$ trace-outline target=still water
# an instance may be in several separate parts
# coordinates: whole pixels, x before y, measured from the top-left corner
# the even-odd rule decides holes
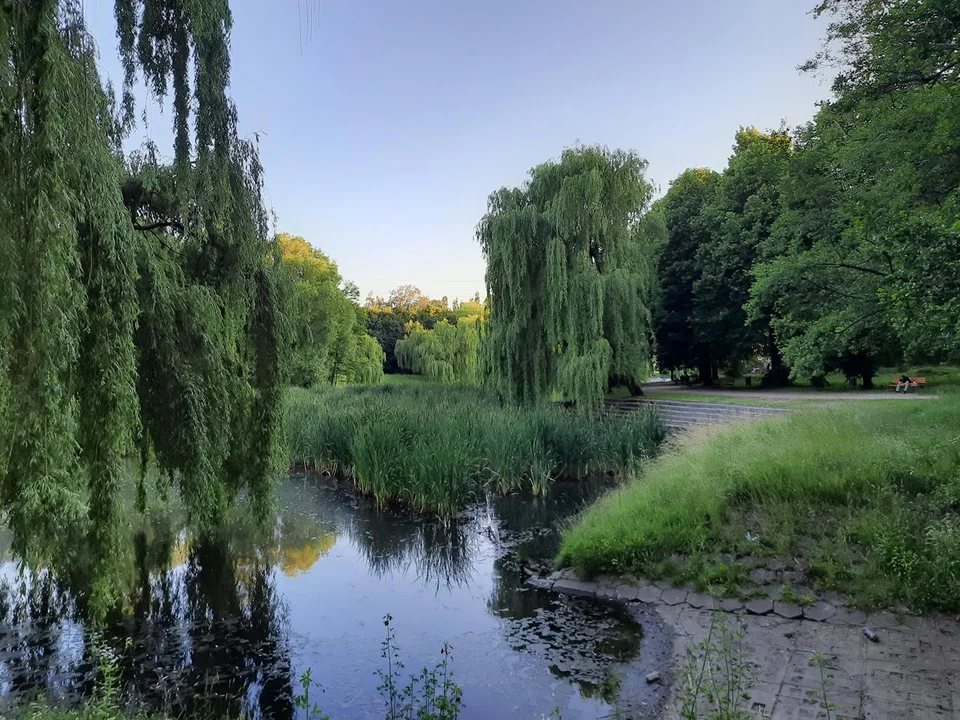
[[[142,706],[180,716],[197,713],[283,719],[297,717],[293,702],[301,673],[310,668],[315,685],[310,700],[332,718],[383,718],[385,705],[378,690],[385,615],[390,614],[406,676],[438,662],[443,642],[451,644],[453,677],[463,691],[463,718],[540,718],[558,710],[564,719],[610,716],[624,668],[637,663],[643,635],[640,625],[623,609],[533,589],[524,584],[525,569],[548,562],[558,543],[558,526],[604,490],[605,481],[558,484],[547,499],[515,496],[491,498],[451,522],[423,519],[397,511],[381,511],[324,477],[294,476],[281,487],[275,529],[265,535],[240,522],[217,540],[194,541],[173,514],[153,518],[135,538],[132,567],[136,567],[129,607],[102,632],[90,632],[70,596],[42,573],[24,581],[11,561],[3,565],[0,592],[0,692],[4,705],[41,695],[54,702],[75,703],[92,691],[96,668],[106,653],[115,658],[124,691]]]

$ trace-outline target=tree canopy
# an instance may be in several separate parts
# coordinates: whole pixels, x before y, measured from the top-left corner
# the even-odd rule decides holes
[[[645,378],[649,359],[648,339],[652,260],[639,219],[653,192],[644,175],[646,162],[633,153],[596,147],[580,147],[564,151],[559,161],[548,162],[531,169],[528,182],[522,188],[503,188],[490,195],[487,213],[480,222],[476,233],[487,261],[488,325],[484,338],[488,380],[506,396],[524,404],[540,399],[554,391],[589,406],[600,402],[612,376],[636,382]]]
[[[451,323],[444,319],[436,323],[432,329],[426,329],[414,321],[406,329],[406,335],[396,343],[396,355],[399,366],[404,369],[436,381],[474,383],[478,380],[480,328],[480,317]]]
[[[368,295],[364,307],[367,330],[379,343],[385,355],[384,372],[395,373],[404,371],[421,372],[413,369],[411,355],[403,365],[396,354],[396,345],[414,328],[429,331],[439,322],[443,320],[452,325],[457,324],[461,319],[481,317],[484,312],[484,305],[478,294],[468,301],[454,300],[451,304],[446,297],[438,299],[427,297],[419,287],[409,284],[396,287],[386,299],[381,296]]]
[[[94,44],[85,27],[80,0],[0,2],[0,502],[19,554],[57,569],[90,548],[91,601],[102,608],[118,599],[108,570],[121,549],[120,493],[131,478],[128,455],[138,447],[144,462],[156,462],[163,482],[177,487],[192,517],[203,526],[218,522],[231,499],[245,492],[265,509],[273,477],[281,384],[280,301],[266,212],[261,200],[262,173],[255,144],[237,136],[237,113],[228,95],[231,16],[226,0],[117,0],[115,8],[125,79],[119,108],[99,81]],[[173,162],[164,165],[151,145],[126,160],[119,150],[136,117],[132,91],[138,75],[158,101],[172,95],[174,142]]]
[[[960,360],[960,286],[957,271],[960,261],[960,92],[957,58],[960,45],[960,12],[954,3],[937,0],[823,0],[814,12],[831,18],[823,51],[803,67],[813,71],[836,71],[833,98],[822,104],[814,119],[788,136],[784,131],[739,133],[733,156],[710,190],[695,185],[696,170],[681,174],[663,200],[669,240],[659,258],[658,358],[665,367],[699,366],[707,351],[712,361],[733,366],[753,353],[767,356],[775,367],[781,354],[792,379],[818,379],[834,369],[861,378],[867,388],[879,363]]]
[[[281,233],[276,239],[282,259],[281,270],[291,286],[285,316],[290,335],[291,348],[288,379],[294,384],[307,387],[317,384],[360,383],[374,383],[382,381],[384,354],[376,340],[367,334],[361,311],[356,302],[357,292],[341,278],[337,265],[319,250],[315,249],[302,237]]]

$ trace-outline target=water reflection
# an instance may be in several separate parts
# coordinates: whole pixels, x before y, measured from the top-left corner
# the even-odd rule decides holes
[[[454,644],[454,667],[466,701],[465,717],[535,717],[561,706],[565,717],[599,717],[609,711],[609,681],[617,665],[637,655],[640,627],[618,609],[555,596],[524,586],[526,568],[552,557],[558,538],[557,526],[599,492],[603,485],[578,484],[559,488],[551,499],[498,497],[452,521],[421,519],[399,511],[383,511],[327,481],[299,477],[280,490],[281,510],[273,526],[265,529],[239,518],[215,537],[193,537],[175,511],[152,515],[132,538],[129,602],[94,634],[85,623],[81,602],[45,572],[17,572],[7,561],[0,586],[0,691],[4,703],[43,696],[58,702],[75,703],[92,692],[103,653],[115,656],[124,691],[146,709],[186,718],[202,713],[218,717],[293,718],[293,679],[308,666],[324,688],[320,706],[335,718],[383,717],[374,674],[379,658],[380,616],[393,613],[409,669],[432,663],[443,640]]]
[[[449,520],[422,518],[398,508],[377,509],[371,499],[355,496],[332,479],[305,476],[300,479],[302,489],[311,488],[323,493],[324,502],[288,507],[287,513],[297,513],[301,519],[311,518],[317,524],[336,528],[336,533],[345,536],[361,556],[370,573],[379,579],[388,580],[395,576],[408,576],[411,572],[415,578],[437,590],[467,584],[471,578],[475,539],[468,519],[456,518]]]

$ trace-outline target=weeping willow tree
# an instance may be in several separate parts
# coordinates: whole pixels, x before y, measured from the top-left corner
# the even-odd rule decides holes
[[[480,318],[465,318],[454,324],[444,320],[437,322],[431,330],[415,322],[411,323],[405,336],[397,341],[395,353],[400,367],[438,382],[452,382],[475,383],[478,378],[478,351],[480,339],[479,327]]]
[[[487,262],[486,280],[490,313],[484,340],[484,356],[489,379],[504,395],[527,404],[554,392],[588,406],[599,404],[611,381],[632,384],[645,378],[648,368],[649,293],[651,284],[651,262],[640,218],[653,190],[644,176],[646,162],[632,153],[596,147],[580,147],[565,151],[558,162],[547,162],[532,169],[525,187],[495,191],[488,199],[488,211],[477,227],[477,235]]]
[[[204,528],[218,522],[232,499],[243,492],[266,509],[276,454],[280,396],[280,303],[261,193],[262,176],[255,145],[237,138],[237,114],[228,96],[230,13],[226,0],[116,0],[116,19],[125,79],[119,108],[101,84],[96,67],[96,50],[86,29],[80,0],[0,0],[0,502],[20,556],[56,569],[83,556],[91,600],[102,608],[118,599],[111,573],[123,551],[120,494],[136,484],[141,506],[144,500],[143,474],[131,470],[131,455],[157,464],[164,482],[178,489],[193,519]],[[160,102],[172,94],[174,141],[173,162],[163,165],[150,145],[125,162],[120,148],[136,116],[132,92],[142,81]]]

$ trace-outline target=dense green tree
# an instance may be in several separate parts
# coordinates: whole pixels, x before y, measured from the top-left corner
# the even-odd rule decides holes
[[[658,360],[662,368],[672,371],[695,367],[702,382],[710,385],[720,370],[730,371],[757,354],[766,354],[772,361],[768,378],[785,378],[767,307],[748,317],[745,307],[752,282],[752,270],[763,255],[771,230],[780,213],[780,188],[791,150],[791,140],[781,132],[762,133],[753,128],[741,128],[736,135],[734,152],[722,174],[704,169],[687,170],[675,180],[662,202],[667,240],[658,253],[659,297],[655,319]]]
[[[745,306],[749,299],[753,268],[763,258],[773,226],[781,212],[781,187],[792,149],[791,138],[782,131],[763,133],[751,127],[740,129],[735,136],[734,152],[719,179],[710,200],[704,210],[711,239],[699,247],[696,261],[700,272],[693,289],[695,309],[692,322],[696,340],[709,347],[712,361],[726,371],[761,353],[770,360],[770,368],[763,381],[773,384],[781,384],[786,378],[771,322],[770,309],[759,305],[749,318]]]
[[[797,151],[791,159],[789,174],[783,184],[783,207],[767,246],[767,260],[756,268],[750,310],[755,315],[772,311],[779,344],[795,379],[819,378],[832,371],[843,371],[852,376],[860,376],[868,388],[880,357],[893,344],[890,320],[881,306],[879,292],[884,275],[882,256],[874,246],[860,244],[857,231],[851,228],[851,215],[860,200],[850,192],[851,178],[845,178],[827,134],[838,129],[825,122],[825,113],[821,113],[821,123],[808,125],[797,134]]]
[[[837,70],[833,83],[833,91],[841,98],[875,97],[937,84],[956,84],[960,77],[960,6],[953,0],[821,0],[814,9],[814,17],[826,16],[830,18],[823,49],[817,56],[802,66],[804,70]]]
[[[406,335],[396,343],[396,357],[401,368],[437,381],[475,383],[478,379],[479,356],[478,352],[480,339],[479,319],[466,320],[453,324],[444,319],[436,323],[432,329],[426,329],[416,323],[411,323]]]
[[[417,286],[407,284],[399,286],[392,291],[386,299],[381,296],[368,295],[364,308],[367,330],[380,344],[385,356],[384,369],[386,373],[397,373],[406,369],[399,364],[395,353],[396,343],[407,335],[407,329],[416,325],[428,330],[442,319],[453,325],[463,318],[473,319],[483,314],[483,306],[478,293],[472,300],[463,302],[457,300],[451,305],[446,297],[438,299],[429,298]]]
[[[206,526],[218,520],[232,497],[247,491],[264,509],[270,494],[280,404],[279,303],[266,213],[261,202],[262,176],[255,145],[236,136],[236,111],[228,96],[230,14],[225,0],[116,0],[116,11],[125,82],[119,117],[99,81],[94,43],[85,28],[80,0],[5,1],[0,4],[0,499],[19,554],[59,569],[84,552],[80,537],[89,539],[94,606],[104,607],[119,597],[110,572],[124,536],[117,502],[129,478],[127,458],[137,444],[178,488],[193,518]],[[173,95],[174,154],[171,166],[159,164],[151,146],[125,164],[119,149],[134,116],[132,89],[138,72],[157,100]]]
[[[883,2],[860,0],[821,3],[816,12],[833,15],[824,52],[808,65],[811,70],[838,66],[834,100],[824,104],[813,122],[798,132],[798,150],[791,163],[784,205],[765,264],[758,269],[752,303],[775,304],[777,334],[795,376],[818,375],[836,367],[863,378],[866,385],[879,361],[900,358],[901,345],[910,360],[954,360],[960,357],[960,321],[957,314],[960,214],[960,89],[957,84],[957,40],[960,29],[960,11],[954,3],[935,0]]]
[[[695,329],[696,302],[693,289],[701,277],[700,248],[709,243],[712,237],[711,228],[706,219],[705,210],[713,198],[720,174],[707,169],[689,169],[676,178],[664,198],[660,201],[667,240],[659,249],[657,256],[658,299],[654,316],[657,362],[662,370],[673,371],[696,368],[701,378],[711,380],[715,363],[709,344],[700,340]]]
[[[488,211],[477,227],[477,236],[487,261],[488,323],[484,338],[490,380],[504,395],[528,404],[555,391],[572,400],[593,406],[601,400],[612,376],[635,382],[644,378],[649,368],[648,332],[652,258],[639,221],[653,190],[643,174],[647,163],[632,153],[595,147],[580,147],[564,151],[559,161],[547,162],[532,169],[525,187],[495,191],[488,200]]]
[[[358,294],[349,283],[344,283],[335,264],[324,253],[311,247],[304,238],[282,233],[276,237],[282,260],[281,268],[291,287],[286,316],[292,346],[289,377],[294,384],[308,387],[318,383],[328,384],[380,382],[383,372],[383,354],[375,340],[368,340],[361,312],[354,299]]]
[[[406,315],[393,312],[391,308],[371,307],[368,302],[367,306],[363,308],[367,333],[376,340],[384,354],[384,372],[390,374],[397,373],[401,370],[397,361],[395,352],[396,344],[405,335],[405,328],[409,321]]]
[[[478,319],[483,318],[485,314],[485,306],[478,292],[470,300],[462,301],[456,299],[452,302],[448,316],[449,322],[458,322],[462,320],[472,321]]]

